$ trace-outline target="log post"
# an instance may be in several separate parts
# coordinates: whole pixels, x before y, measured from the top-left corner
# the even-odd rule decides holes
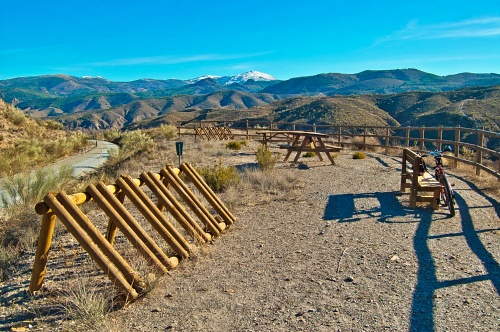
[[[425,131],[424,127],[420,127],[419,132],[419,140],[420,146],[419,148],[421,151],[425,151],[425,141],[424,143],[425,135]]]
[[[478,148],[476,152],[476,163],[478,164],[476,167],[476,175],[479,176],[480,176],[481,172],[481,169],[479,165],[482,165],[482,157],[483,153],[481,148],[484,146],[484,133],[481,131],[477,130],[478,140],[478,144],[477,142]],[[483,126],[482,131],[484,128]]]
[[[459,124],[457,128],[455,128],[455,139],[454,150],[454,154],[455,158],[459,157],[460,141],[461,132],[460,131],[460,126]],[[454,160],[454,167],[457,167],[458,165],[458,160],[456,159]]]
[[[406,130],[405,147],[408,148],[409,148],[410,144],[409,145],[410,139],[410,127],[407,127]]]
[[[442,124],[438,130],[437,145],[437,149],[441,151],[442,149],[443,130],[442,127],[443,127]]]
[[[48,259],[48,255],[50,248],[54,230],[56,219],[56,215],[52,212],[43,215],[37,249],[33,265],[32,274],[29,290],[30,292],[34,292],[40,289],[44,279],[46,272],[46,267]]]

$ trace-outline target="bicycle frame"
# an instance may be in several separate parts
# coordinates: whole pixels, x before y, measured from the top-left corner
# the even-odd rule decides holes
[[[436,180],[440,183],[441,189],[440,201],[444,201],[445,205],[447,205],[450,211],[451,216],[455,216],[455,210],[454,206],[455,196],[453,188],[449,183],[449,182],[443,168],[442,156],[442,152],[447,151],[451,151],[451,147],[448,147],[446,150],[442,151],[437,150],[430,153],[426,155],[432,155],[434,158],[436,166],[435,165],[434,171]]]

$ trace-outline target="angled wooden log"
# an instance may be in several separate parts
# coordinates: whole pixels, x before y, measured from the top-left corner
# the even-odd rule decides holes
[[[206,183],[202,177],[197,173],[193,166],[187,163],[183,163],[180,167],[183,172],[188,178],[196,187],[205,198],[222,218],[224,222],[228,225],[233,224],[236,219],[215,193],[213,191]]]
[[[205,226],[207,228],[208,232],[212,234],[212,236],[218,236],[221,230],[218,222],[214,218],[211,214],[204,210],[202,204],[196,199],[198,198],[193,199],[195,196],[191,191],[182,181],[179,177],[171,172],[171,167],[161,169],[160,174],[164,176],[164,180],[171,185],[171,186]]]
[[[120,189],[124,191],[126,195],[133,204],[138,210],[146,219],[156,231],[167,243],[176,253],[184,251],[180,245],[173,237],[163,225],[156,219],[152,213],[148,208],[124,179],[125,178],[121,177],[116,182]],[[175,266],[168,266],[171,265],[170,259],[159,247],[151,238],[151,244],[160,255],[159,259],[169,268],[173,268]]]
[[[145,289],[145,284],[138,274],[132,268],[111,245],[88,218],[84,215],[80,209],[69,200],[64,192],[62,192],[56,195],[56,198],[81,228],[97,246],[111,261],[119,270],[123,275],[129,284],[131,284],[139,293]]]
[[[121,177],[133,192],[139,200],[138,202],[133,202],[143,214],[156,230],[180,257],[185,258],[189,257],[189,253],[192,249],[187,241],[170,222],[166,217],[141,189],[132,179],[132,178],[126,175],[122,175]]]
[[[87,233],[81,228],[64,207],[52,194],[48,194],[44,199],[44,201],[57,216],[61,222],[65,225],[68,230],[88,253],[92,259],[96,262],[101,269],[129,300],[133,300],[137,298],[138,294],[131,284],[112,262],[99,248],[91,239]]]
[[[132,246],[138,250],[139,254],[145,258],[148,263],[153,265],[163,273],[167,273],[168,271],[162,263],[157,257],[154,252],[149,249],[139,234],[144,238],[145,232],[137,222],[131,218],[127,222],[113,206],[116,206],[120,204],[118,197],[117,199],[102,183],[98,185],[99,189],[93,185],[89,185],[86,190],[93,198],[98,205],[106,214],[117,228],[119,228],[132,245]]]
[[[167,210],[179,223],[186,231],[189,234],[195,238],[199,242],[204,243],[211,240],[211,236],[202,229],[187,212],[162,182],[155,177],[150,172],[141,174],[141,178],[161,203]]]

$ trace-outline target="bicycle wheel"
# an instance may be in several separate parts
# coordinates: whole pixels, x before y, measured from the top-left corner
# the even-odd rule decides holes
[[[450,185],[446,176],[442,175],[440,181],[443,187],[444,191],[445,194],[443,198],[445,199],[444,204],[448,207],[451,217],[455,216],[455,210],[453,193]]]

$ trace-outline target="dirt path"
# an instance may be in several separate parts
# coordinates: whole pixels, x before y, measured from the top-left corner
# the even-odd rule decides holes
[[[69,166],[73,167],[73,176],[76,177],[82,176],[85,173],[94,171],[107,161],[110,155],[110,151],[118,148],[117,145],[106,141],[102,141],[90,140],[92,144],[92,148],[90,150],[78,155],[72,156],[51,165],[50,168],[54,170],[57,170],[64,166]]]
[[[458,213],[454,218],[448,218],[444,210],[433,213],[429,208],[408,209],[408,196],[399,194],[400,159],[375,154],[364,160],[352,160],[349,155],[341,155],[334,167],[318,162],[308,162],[309,169],[298,169],[281,163],[277,170],[291,172],[300,178],[305,188],[301,196],[243,208],[237,211],[238,222],[197,260],[186,262],[143,300],[111,315],[110,320],[116,328],[128,330],[225,331],[494,331],[500,330],[500,230],[498,202],[478,191],[474,184],[453,176],[457,195]]]
[[[236,197],[242,201],[255,201],[233,209],[238,221],[212,244],[205,246],[201,253],[183,262],[152,291],[143,298],[106,316],[106,329],[113,331],[414,331],[498,331],[500,327],[500,203],[480,191],[474,184],[459,176],[452,176],[457,196],[458,210],[455,218],[448,218],[446,210],[434,212],[428,207],[408,208],[408,196],[399,193],[401,158],[372,153],[366,160],[354,160],[345,152],[336,160],[337,166],[311,160],[298,168],[279,162],[276,171],[299,179],[302,190],[269,199],[256,191],[252,197]],[[2,303],[2,314],[8,325],[23,317],[19,312],[26,312],[26,297],[17,295],[28,286],[30,269],[30,265],[8,284],[1,284],[3,295],[12,300]],[[47,295],[61,284],[55,267],[57,260],[52,260],[45,284]],[[242,166],[241,155],[224,161]],[[64,323],[60,329],[75,328]]]

